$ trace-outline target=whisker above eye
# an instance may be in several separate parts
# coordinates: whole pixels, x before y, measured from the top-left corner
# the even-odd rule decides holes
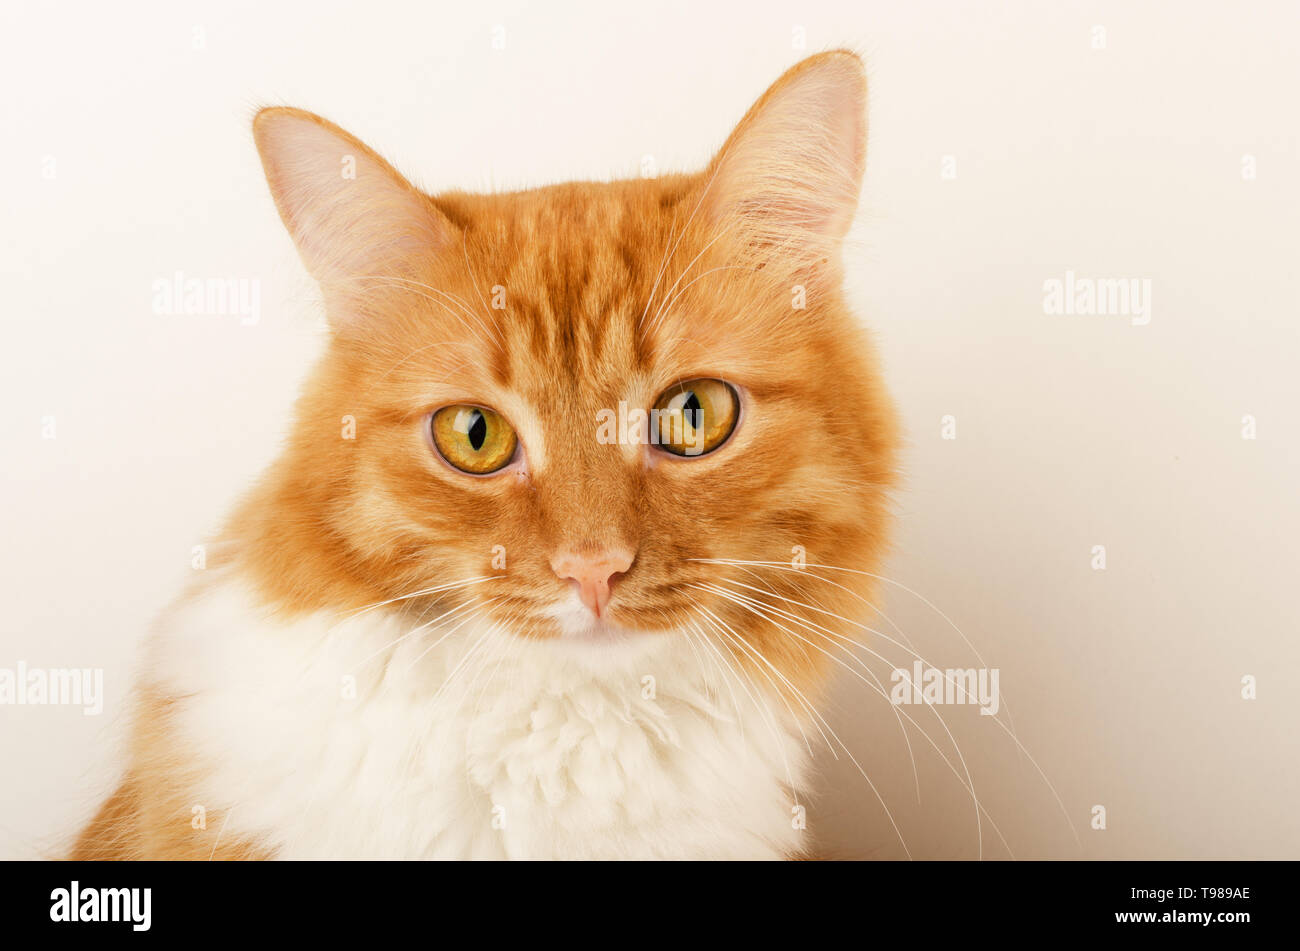
[[[677,212],[674,208],[673,224],[669,234],[670,246],[666,244],[664,256],[647,300],[645,309],[638,323],[638,329],[641,329],[654,297],[666,268],[676,251],[717,178],[722,166],[720,161],[711,174],[708,181],[702,190],[690,214],[673,241],[673,230],[675,226]]]
[[[718,229],[716,234],[708,241],[682,271],[674,283],[665,294],[665,301],[660,306],[652,319],[651,329],[657,328],[660,322],[666,305],[675,299],[674,293],[681,281],[701,257],[732,228],[732,224]]]
[[[345,279],[357,282],[369,282],[375,286],[387,286],[415,292],[432,303],[437,303],[454,316],[486,346],[490,347],[492,342],[480,335],[477,330],[465,323],[464,319],[443,302],[428,294],[437,294],[455,303],[464,315],[474,320],[480,330],[495,337],[497,343],[501,342],[499,325],[494,322],[491,330],[463,299],[446,291],[418,281],[393,275],[357,275]]]
[[[492,313],[487,301],[483,298],[481,286],[479,284],[477,276],[470,262],[468,247],[468,232],[462,232],[462,240],[465,265],[473,286],[485,311],[490,317],[497,343],[504,347],[505,343],[500,322]]]

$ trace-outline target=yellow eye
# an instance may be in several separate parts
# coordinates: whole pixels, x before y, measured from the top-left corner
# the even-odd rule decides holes
[[[655,403],[651,416],[651,429],[658,447],[677,455],[696,456],[713,451],[725,442],[735,427],[739,409],[739,399],[734,389],[727,383],[714,379],[698,379],[675,385],[663,393]]]
[[[486,474],[501,469],[514,458],[517,441],[516,434],[501,416],[491,409],[465,404],[459,404],[442,408],[433,414],[431,422],[432,437],[437,450],[454,467],[470,474]]]

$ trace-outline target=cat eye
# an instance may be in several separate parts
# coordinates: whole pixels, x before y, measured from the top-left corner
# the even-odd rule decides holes
[[[467,473],[479,475],[495,472],[510,463],[516,452],[517,438],[513,429],[499,414],[488,408],[465,404],[457,404],[437,410],[432,416],[430,424],[433,443],[440,454],[454,468]]]
[[[678,384],[665,391],[655,402],[651,416],[655,442],[661,449],[678,456],[698,456],[713,451],[725,443],[735,427],[739,412],[739,398],[734,388],[719,379],[697,379]]]

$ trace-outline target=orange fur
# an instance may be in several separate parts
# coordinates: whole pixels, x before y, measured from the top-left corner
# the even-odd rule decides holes
[[[269,853],[253,844],[223,835],[224,814],[218,810],[195,813],[195,806],[202,806],[192,794],[195,772],[200,767],[171,741],[167,723],[169,702],[146,691],[137,700],[129,757],[130,771],[125,780],[80,833],[69,857],[74,860],[122,860],[145,859],[201,860],[244,860],[269,858]]]
[[[769,589],[769,603],[823,626],[828,617],[775,599],[784,596],[853,617],[872,596],[870,578],[853,574],[820,586],[796,571],[708,564],[712,557],[788,564],[797,545],[809,560],[875,570],[885,547],[897,435],[894,415],[865,336],[841,297],[838,247],[853,211],[865,144],[862,67],[850,53],[812,56],[785,75],[749,112],[713,163],[701,173],[598,184],[574,183],[515,193],[422,195],[361,142],[308,112],[279,109],[260,112],[254,127],[279,210],[322,289],[335,331],[323,360],[304,387],[288,448],[227,524],[221,561],[234,561],[282,615],[357,609],[450,579],[489,574],[504,575],[444,601],[478,600],[525,638],[557,636],[541,609],[565,588],[550,566],[554,551],[617,546],[637,552],[610,608],[612,622],[668,635],[703,606],[751,640],[794,688],[815,702],[826,681],[828,656],[697,585],[725,578]],[[191,829],[189,779],[201,767],[169,744],[166,697],[142,700],[128,779],[81,836],[74,857],[254,858],[256,844],[215,841],[222,817],[208,815],[206,832]],[[744,393],[743,420],[728,444],[697,459],[656,458],[648,465],[645,450],[596,442],[596,412],[626,399],[645,407],[673,383],[700,377],[725,378]],[[421,429],[426,413],[455,401],[489,405],[510,419],[530,453],[527,472],[474,479],[452,471],[433,454]],[[342,154],[355,159],[358,178],[335,183]],[[496,545],[510,553],[506,572],[492,570]],[[739,649],[734,660],[759,678],[758,662]],[[807,289],[807,309],[792,308],[796,285]],[[819,105],[840,128],[816,127]],[[326,197],[303,184],[329,176]],[[355,440],[340,437],[345,418],[355,419]],[[489,307],[494,288],[504,288],[504,309]],[[319,168],[294,149],[319,150]]]

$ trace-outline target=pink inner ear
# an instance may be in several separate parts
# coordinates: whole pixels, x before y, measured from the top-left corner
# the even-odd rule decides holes
[[[324,287],[344,289],[367,277],[402,273],[415,253],[426,253],[446,244],[451,226],[422,195],[378,155],[345,132],[312,115],[292,110],[270,110],[260,113],[255,123],[256,139],[273,197],[309,271]]]
[[[856,208],[865,158],[865,79],[860,62],[849,54],[828,54],[795,67],[774,85],[741,122],[715,161],[716,178],[710,187],[715,219],[735,216],[738,224],[758,244],[820,255],[846,234]]]

